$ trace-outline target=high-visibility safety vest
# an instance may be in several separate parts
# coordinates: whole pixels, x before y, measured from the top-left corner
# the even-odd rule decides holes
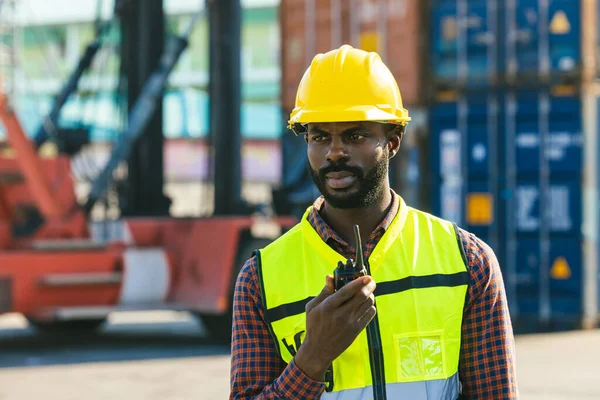
[[[455,225],[409,207],[400,199],[399,211],[367,261],[367,270],[377,284],[375,294],[376,316],[349,347],[332,364],[326,374],[326,389],[321,398],[345,400],[366,399],[456,400],[461,392],[458,371],[463,310],[469,281],[466,258]],[[326,274],[332,274],[338,262],[345,259],[325,243],[307,220],[310,206],[301,222],[265,248],[257,252],[261,291],[267,322],[281,358],[289,364],[304,339],[306,326],[305,305],[323,289]]]

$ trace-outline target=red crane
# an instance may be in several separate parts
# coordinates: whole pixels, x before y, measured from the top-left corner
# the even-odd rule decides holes
[[[227,341],[230,334],[232,290],[239,269],[253,249],[265,245],[269,240],[253,238],[250,232],[255,220],[252,216],[230,210],[208,218],[178,219],[167,216],[143,216],[127,217],[111,222],[111,230],[119,232],[112,241],[96,241],[91,233],[88,212],[94,197],[82,206],[76,199],[69,155],[64,154],[43,158],[38,155],[35,143],[27,137],[8,99],[0,89],[0,119],[5,128],[12,154],[0,155],[0,313],[19,312],[40,329],[93,329],[99,327],[112,311],[165,309],[190,311],[201,317],[214,338]],[[164,53],[159,67],[149,78],[138,99],[129,112],[135,121],[114,149],[111,159],[93,186],[92,196],[98,196],[105,190],[115,164],[127,158],[136,138],[144,136],[144,129],[156,111],[156,107],[143,107],[151,99],[161,99],[165,81],[187,43],[186,38],[178,38],[178,44]],[[239,0],[209,2],[214,9],[211,18],[225,18],[229,23],[219,24],[223,30],[231,24],[233,10],[240,14]],[[240,111],[229,109],[227,114],[217,112],[223,105],[216,101],[214,119],[220,124]],[[214,45],[214,62],[233,62],[222,53],[233,54],[240,49],[220,50]],[[240,157],[240,151],[227,150],[225,138],[214,138],[220,144],[221,157]],[[273,220],[284,230],[297,221],[292,217],[280,217]],[[217,91],[232,83],[230,78],[213,76]],[[215,189],[231,198],[233,192],[222,184]],[[230,134],[233,140],[239,141],[239,131],[214,133]],[[221,175],[221,179],[241,179],[239,174]],[[231,101],[231,97],[223,96],[223,101]],[[217,38],[226,32],[215,32]]]

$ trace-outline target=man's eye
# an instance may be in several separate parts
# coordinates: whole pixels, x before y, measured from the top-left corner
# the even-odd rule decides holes
[[[350,134],[350,139],[356,141],[356,140],[360,140],[365,138],[365,135],[361,134],[352,134],[351,136]]]
[[[325,139],[324,136],[313,136],[313,139],[311,140],[316,141],[321,141]]]

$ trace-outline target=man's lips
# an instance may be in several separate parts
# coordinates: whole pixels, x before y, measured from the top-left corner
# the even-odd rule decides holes
[[[355,175],[349,172],[345,171],[341,171],[337,172],[330,172],[325,175],[328,186],[334,189],[343,189],[348,187],[352,185],[356,179]]]
[[[327,177],[325,178],[340,179],[345,178],[349,176],[353,176],[354,175],[350,172],[346,171],[341,171],[337,172],[330,172],[325,175]]]

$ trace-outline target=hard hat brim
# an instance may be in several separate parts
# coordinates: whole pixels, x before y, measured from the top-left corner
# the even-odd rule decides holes
[[[324,108],[318,110],[308,110],[298,109],[294,110],[288,123],[288,127],[297,135],[305,131],[302,126],[309,123],[357,122],[383,122],[393,124],[405,125],[411,120],[406,109],[397,110],[398,115],[387,112],[376,106],[352,106],[342,110],[341,111],[339,106],[331,109]]]

